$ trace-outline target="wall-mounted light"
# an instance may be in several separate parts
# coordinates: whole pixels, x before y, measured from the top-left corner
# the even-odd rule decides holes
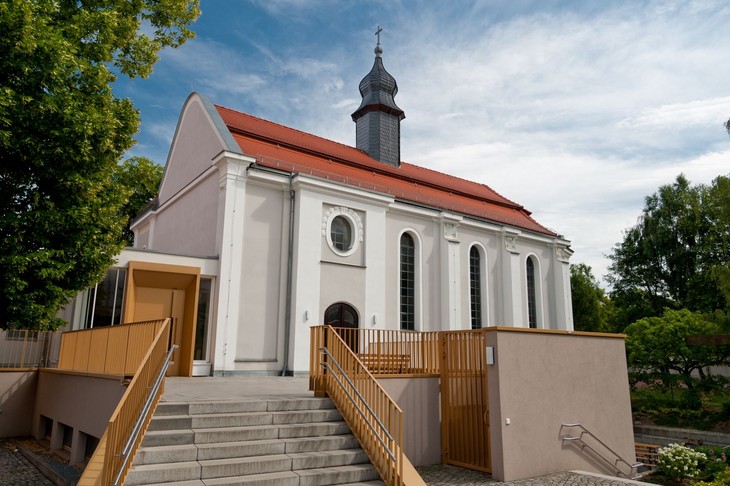
[[[309,312],[307,309],[304,313],[304,320],[305,322],[309,320]]]
[[[377,319],[376,315],[373,315],[372,318],[372,324],[374,327],[377,323]]]

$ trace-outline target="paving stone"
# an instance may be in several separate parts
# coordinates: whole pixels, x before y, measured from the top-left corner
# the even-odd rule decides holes
[[[0,474],[0,486],[15,486],[19,485],[30,486],[54,486],[54,483],[49,480],[24,457],[16,448],[12,442],[5,440],[0,440]]]
[[[506,482],[500,482],[493,479],[490,475],[476,471],[448,465],[435,465],[431,466],[418,467],[417,470],[428,486],[480,486],[484,485],[495,486],[621,486],[647,484],[618,478],[577,472],[564,472],[535,478]]]

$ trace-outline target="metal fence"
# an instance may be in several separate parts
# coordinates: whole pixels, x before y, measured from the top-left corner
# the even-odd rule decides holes
[[[0,368],[8,368],[13,369],[24,368],[57,367],[61,340],[61,332],[47,331],[15,330],[0,330]]]

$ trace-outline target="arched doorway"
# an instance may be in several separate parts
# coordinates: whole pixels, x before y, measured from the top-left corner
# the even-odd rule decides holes
[[[338,332],[344,341],[354,352],[358,353],[358,338],[357,331],[359,319],[358,314],[355,308],[345,303],[340,302],[333,304],[326,309],[324,316],[324,321],[325,325],[331,326],[339,329]]]

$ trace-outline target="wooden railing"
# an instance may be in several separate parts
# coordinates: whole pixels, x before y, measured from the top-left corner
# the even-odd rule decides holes
[[[58,356],[58,342],[62,333],[51,331],[39,331],[15,329],[0,330],[0,368],[28,368],[51,367],[55,366]]]
[[[63,333],[58,368],[66,370],[113,375],[133,376],[140,364],[160,330],[169,319],[160,320],[146,321]]]
[[[135,440],[129,440],[148,399],[150,403],[150,412],[154,410],[163,392],[162,385],[157,389],[153,396],[149,396],[158,377],[163,376],[165,362],[168,355],[168,347],[170,328],[170,318],[160,321],[149,321],[145,323],[125,326],[131,328],[147,326],[156,329],[153,337],[139,363],[132,379],[109,421],[103,438],[93,456],[79,483],[81,485],[91,484],[114,485],[123,483],[131,463],[129,459],[135,456],[153,413],[148,413],[145,419],[139,426],[139,433]],[[128,359],[134,359],[134,353],[130,353]],[[131,340],[126,343],[132,344]]]
[[[372,374],[393,374],[436,375],[440,372],[438,351],[439,341],[438,332],[425,332],[379,329],[347,328],[336,328],[336,331]],[[313,329],[324,329],[320,325]]]
[[[316,394],[329,396],[346,421],[385,483],[391,486],[412,485],[424,485],[423,481],[403,453],[403,412],[380,385],[349,346],[337,330],[330,327],[313,327],[311,331],[310,389]]]

